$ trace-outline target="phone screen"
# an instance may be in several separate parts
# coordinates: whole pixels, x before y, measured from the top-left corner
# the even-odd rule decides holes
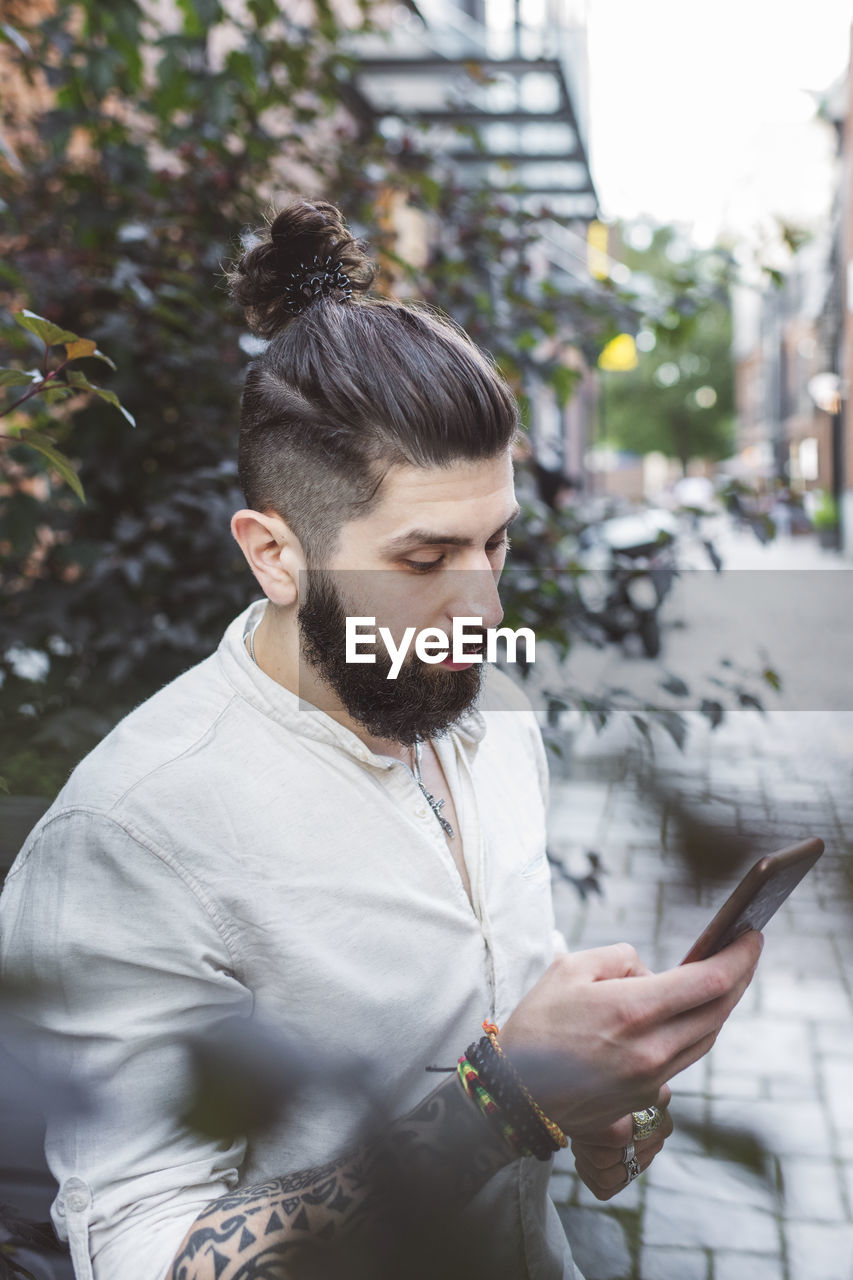
[[[811,837],[803,842],[759,859],[747,873],[729,898],[697,940],[681,963],[686,963],[706,958],[727,946],[741,934],[749,929],[761,930],[825,850],[823,841],[817,837]]]

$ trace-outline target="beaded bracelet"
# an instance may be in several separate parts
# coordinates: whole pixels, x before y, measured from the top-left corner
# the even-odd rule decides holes
[[[568,1147],[568,1139],[560,1127],[556,1122],[547,1117],[541,1108],[533,1098],[513,1065],[505,1056],[498,1041],[498,1028],[493,1022],[483,1021],[482,1026],[492,1046],[539,1120],[544,1126],[553,1141],[556,1145],[555,1149]]]
[[[568,1146],[568,1140],[558,1125],[547,1117],[532,1097],[514,1067],[504,1055],[498,1042],[498,1029],[493,1023],[483,1022],[486,1035],[468,1047],[464,1056],[459,1059],[457,1070],[462,1086],[484,1115],[496,1124],[505,1140],[517,1154],[547,1160],[557,1149]]]
[[[506,1118],[494,1099],[483,1084],[479,1074],[465,1054],[458,1061],[458,1076],[467,1094],[483,1113],[499,1127],[503,1138],[516,1153],[525,1156],[534,1152],[526,1146],[521,1136]]]
[[[483,1037],[480,1041],[470,1046],[466,1053],[468,1060],[474,1065],[480,1079],[508,1123],[517,1135],[516,1148],[543,1160],[549,1159],[556,1147],[548,1132],[541,1124],[514,1081],[504,1069],[487,1037]]]

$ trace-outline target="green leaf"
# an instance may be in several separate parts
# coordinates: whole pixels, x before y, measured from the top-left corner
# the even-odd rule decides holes
[[[651,741],[651,735],[650,728],[647,721],[642,717],[636,714],[632,714],[631,718],[635,726],[645,739]]]
[[[660,687],[675,696],[681,697],[688,696],[690,691],[688,686],[681,678],[674,675],[669,675],[666,680],[660,682]]]
[[[686,739],[687,727],[684,717],[677,712],[659,712],[657,716],[659,723],[668,733],[680,750],[683,751]]]
[[[73,389],[66,386],[55,383],[50,383],[45,385],[39,393],[42,397],[45,403],[50,404],[60,402],[66,399],[73,393]]]
[[[53,441],[39,432],[23,428],[19,437],[20,442],[34,449],[43,455],[79,497],[85,503],[85,496],[80,480],[69,459],[58,450]]]
[[[13,313],[16,321],[20,326],[34,334],[49,345],[55,345],[78,341],[80,336],[72,332],[63,329],[28,309]]]
[[[79,338],[74,341],[65,343],[68,360],[93,356],[97,348],[97,344],[92,340],[83,338]]]
[[[137,426],[134,417],[121,403],[116,393],[110,390],[91,383],[86,376],[80,370],[69,370],[67,374],[69,383],[77,389],[93,393],[106,402],[115,406],[129,422],[133,427]]]
[[[564,365],[557,365],[552,370],[548,379],[554,389],[558,404],[561,409],[565,409],[570,401],[574,387],[579,377],[578,372]]]
[[[763,670],[762,676],[765,682],[771,686],[777,692],[781,690],[781,679],[777,672],[770,668]]]
[[[27,385],[39,378],[38,374],[21,370],[9,368],[0,368],[0,386],[22,386]]]
[[[712,729],[716,728],[722,721],[724,717],[724,709],[722,705],[719,701],[712,699],[703,699],[700,705],[700,711],[709,721]]]

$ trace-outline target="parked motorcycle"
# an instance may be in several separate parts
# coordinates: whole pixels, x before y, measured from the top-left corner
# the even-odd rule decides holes
[[[580,563],[583,571],[576,582],[583,609],[580,622],[588,638],[594,643],[619,642],[636,634],[647,657],[657,657],[661,647],[659,611],[677,576],[674,548],[678,526],[676,519],[669,512],[658,509],[649,509],[638,513],[609,519],[588,527],[580,536]]]

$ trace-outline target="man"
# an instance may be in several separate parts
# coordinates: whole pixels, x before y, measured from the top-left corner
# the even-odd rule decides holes
[[[454,618],[475,617],[486,631],[502,618],[497,586],[515,507],[510,450],[517,428],[515,405],[499,375],[459,332],[425,312],[351,297],[369,283],[368,264],[332,206],[299,202],[282,211],[236,269],[231,288],[268,346],[249,373],[242,406],[240,465],[247,503],[231,527],[266,598],[232,623],[216,653],[137,709],[81,764],[21,852],[2,895],[3,967],[48,982],[34,1012],[44,1062],[98,1078],[100,1108],[91,1118],[49,1124],[47,1154],[60,1186],[53,1221],[70,1242],[78,1280],[236,1280],[240,1277],[407,1274],[551,1278],[579,1276],[547,1190],[549,1162],[528,1152],[555,1132],[569,1135],[581,1177],[605,1199],[650,1162],[670,1130],[667,1080],[706,1052],[752,976],[760,944],[753,933],[708,962],[653,976],[625,944],[569,956],[554,933],[544,829],[545,759],[535,719],[506,679],[475,661],[427,663],[411,653],[393,680],[388,654],[369,664],[345,661],[345,619],[375,617],[399,643],[404,627],[451,629]],[[203,1138],[183,1121],[190,1085],[184,1037],[248,1023],[252,1016],[284,1033],[314,1063],[282,1117],[260,1135]],[[500,1028],[491,1068],[502,1092],[469,1088],[452,1069],[486,1019]],[[369,1066],[365,1088],[329,1084],[330,1065]],[[657,1104],[656,1130],[635,1142],[633,1112]],[[429,1068],[450,1069],[436,1090]],[[377,1099],[387,1119],[377,1131]]]

